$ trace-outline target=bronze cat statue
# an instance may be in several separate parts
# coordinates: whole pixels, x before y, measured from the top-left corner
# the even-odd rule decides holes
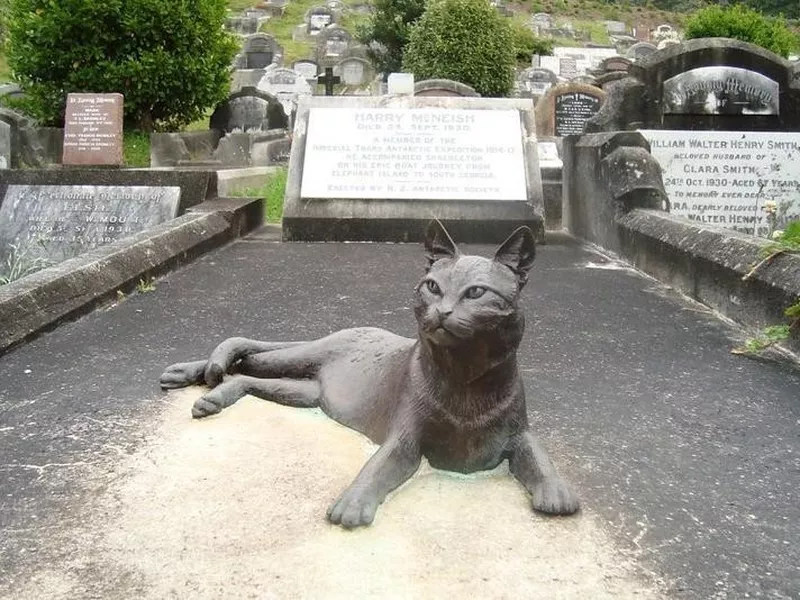
[[[516,351],[524,331],[524,319],[517,302],[535,256],[535,241],[528,227],[517,229],[498,249],[493,259],[462,255],[438,220],[430,225],[425,242],[429,264],[426,274],[415,288],[415,313],[418,324],[418,339],[410,339],[376,328],[357,328],[340,331],[312,342],[263,342],[240,338],[228,338],[215,349],[208,360],[170,365],[160,378],[163,389],[205,383],[213,389],[195,402],[191,413],[196,419],[217,413],[247,394],[295,407],[320,407],[329,417],[361,433],[380,446],[355,479],[327,511],[330,522],[349,528],[370,524],[387,494],[413,476],[423,456],[436,468],[466,473],[491,469],[508,458],[511,472],[531,494],[533,508],[544,513],[567,515],[579,510],[578,500],[529,429],[523,385],[517,368]]]

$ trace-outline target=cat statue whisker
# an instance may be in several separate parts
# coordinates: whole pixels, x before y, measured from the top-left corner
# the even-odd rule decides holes
[[[535,257],[535,241],[527,227],[518,228],[498,249],[492,259],[461,254],[440,221],[433,221],[426,234],[427,271],[415,289],[414,313],[418,324],[418,338],[408,339],[378,328],[350,328],[310,342],[266,342],[236,337],[225,340],[214,349],[209,359],[172,365],[160,377],[164,390],[205,383],[212,389],[195,402],[191,414],[197,419],[220,412],[246,394],[294,407],[320,407],[330,418],[367,436],[379,446],[353,482],[328,509],[329,522],[351,528],[372,524],[377,508],[389,493],[415,474],[423,456],[436,468],[465,473],[493,469],[507,458],[511,472],[531,495],[533,509],[549,514],[568,515],[580,509],[577,499],[529,428],[523,383],[518,370],[516,353],[524,331],[524,317],[517,302]]]

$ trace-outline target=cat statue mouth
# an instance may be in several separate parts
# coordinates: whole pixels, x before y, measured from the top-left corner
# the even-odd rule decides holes
[[[499,247],[492,258],[462,255],[440,222],[432,222],[424,242],[428,263],[425,275],[415,289],[414,312],[418,325],[418,338],[410,339],[381,329],[364,327],[344,330],[313,341],[274,342],[235,337],[221,342],[208,359],[171,365],[161,376],[161,388],[168,389],[206,383],[211,389],[193,404],[192,417],[203,418],[218,413],[247,394],[293,407],[317,407],[334,420],[367,436],[379,446],[350,486],[332,504],[327,515],[330,522],[348,528],[370,525],[386,495],[415,474],[424,456],[433,467],[464,473],[491,469],[508,459],[510,471],[529,493],[534,510],[549,514],[568,515],[579,510],[578,500],[530,429],[523,383],[517,364],[516,352],[524,330],[524,319],[517,301],[535,257],[535,241],[529,228],[519,228]]]
[[[444,325],[440,325],[433,330],[425,334],[425,337],[433,343],[442,346],[451,346],[458,345],[462,340],[458,335],[447,329]]]

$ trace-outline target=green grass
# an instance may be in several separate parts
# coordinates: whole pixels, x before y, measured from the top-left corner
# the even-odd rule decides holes
[[[12,81],[11,72],[5,56],[3,53],[0,53],[0,82],[8,82]]]
[[[150,137],[148,133],[137,131],[125,131],[123,139],[123,158],[125,167],[150,167]]]
[[[264,218],[266,222],[277,223],[281,221],[283,210],[283,205],[288,171],[288,167],[280,167],[273,173],[268,178],[266,182],[263,186],[256,188],[247,188],[234,191],[232,195],[236,196],[259,197],[265,198],[265,211]]]
[[[292,40],[292,34],[296,26],[303,23],[305,14],[308,9],[318,4],[315,0],[294,0],[285,6],[285,11],[282,17],[271,18],[262,26],[261,30],[274,36],[284,48],[284,64],[289,65],[296,60],[313,57],[314,42],[300,42]]]

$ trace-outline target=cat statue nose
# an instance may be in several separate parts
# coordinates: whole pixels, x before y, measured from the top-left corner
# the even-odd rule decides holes
[[[453,305],[449,304],[443,304],[437,307],[437,312],[441,320],[443,320],[452,314],[454,309]]]

